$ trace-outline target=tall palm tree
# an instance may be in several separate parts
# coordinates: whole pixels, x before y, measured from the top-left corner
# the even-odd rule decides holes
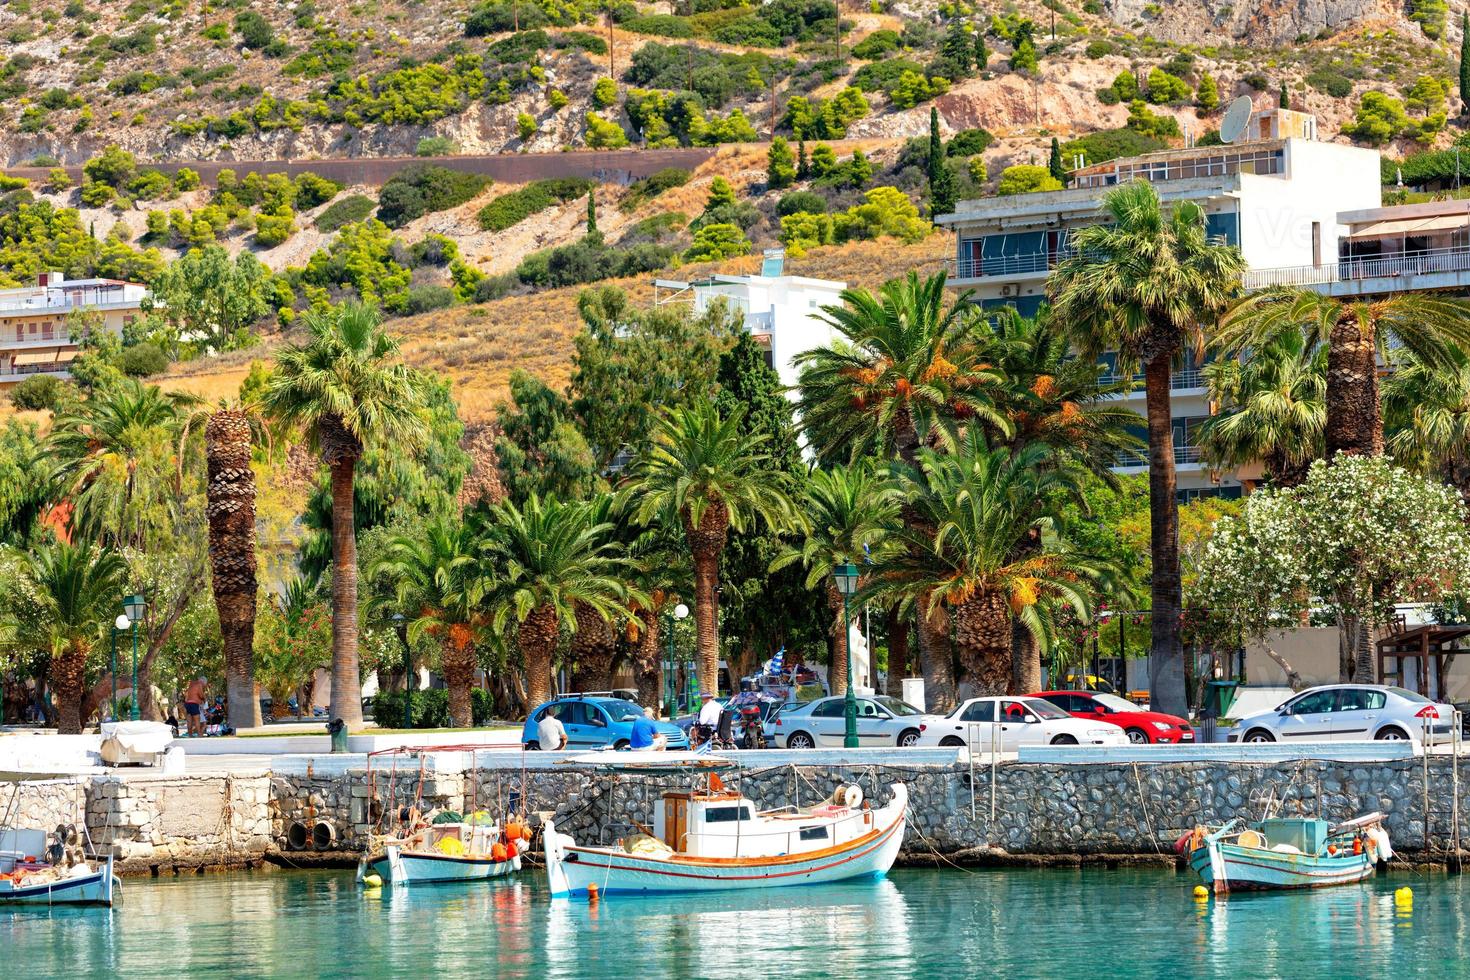
[[[1327,352],[1325,348],[1309,346],[1300,331],[1289,331],[1261,348],[1217,359],[1205,367],[1203,373],[1211,402],[1219,409],[1205,424],[1200,443],[1205,458],[1216,468],[1234,468],[1261,461],[1268,481],[1275,486],[1294,486],[1303,480],[1312,461],[1322,456],[1326,413],[1325,402]]]
[[[487,585],[479,558],[479,542],[475,527],[455,516],[439,515],[414,532],[393,534],[368,572],[372,578],[389,586],[398,608],[408,611],[408,638],[415,642],[425,635],[434,639],[440,646],[440,663],[448,691],[451,726],[462,728],[473,727],[472,690],[477,662],[477,645],[487,618],[482,602]]]
[[[48,658],[49,680],[55,695],[59,734],[80,734],[85,720],[81,715],[88,657],[110,624],[127,581],[127,566],[120,553],[106,546],[59,541],[41,546],[23,557],[20,568],[21,586],[11,598],[6,622],[0,629],[6,645],[39,652]]]
[[[1470,357],[1456,349],[1448,366],[1433,366],[1408,353],[1395,356],[1395,370],[1383,382],[1383,405],[1387,435],[1386,446],[1395,461],[1419,473],[1438,478],[1456,488],[1470,505]]]
[[[1212,324],[1237,293],[1244,264],[1239,249],[1209,240],[1203,208],[1192,202],[1179,202],[1166,210],[1151,184],[1139,180],[1108,192],[1102,202],[1103,223],[1083,228],[1072,237],[1076,253],[1062,261],[1047,286],[1055,317],[1068,326],[1079,353],[1093,360],[1112,350],[1125,370],[1139,364],[1144,368],[1149,459],[1152,590],[1150,685],[1154,705],[1161,711],[1183,714],[1187,709],[1182,647],[1179,638],[1181,591],[1171,397],[1171,368],[1186,346],[1203,350],[1202,325]]]
[[[831,694],[843,694],[852,680],[847,675],[848,632],[844,623],[843,597],[836,586],[832,571],[836,566],[849,563],[863,565],[870,561],[881,561],[889,537],[898,530],[899,500],[896,491],[880,477],[869,463],[862,462],[813,470],[798,502],[807,524],[802,542],[779,555],[770,565],[772,572],[800,560],[807,570],[805,587],[822,591],[832,615],[832,661],[829,675]]]
[[[1389,348],[1404,348],[1425,364],[1439,368],[1453,368],[1455,346],[1470,344],[1470,302],[1427,294],[1399,294],[1372,301],[1343,300],[1303,289],[1283,288],[1254,294],[1236,305],[1222,321],[1219,343],[1231,349],[1263,346],[1284,334],[1305,330],[1310,341],[1327,346],[1325,449],[1329,458],[1340,452],[1362,455],[1382,455],[1384,447],[1378,376],[1380,358],[1386,363]]]
[[[777,531],[800,523],[787,492],[787,476],[773,466],[765,450],[766,437],[742,431],[743,410],[724,419],[711,401],[703,400],[660,416],[650,450],[636,462],[631,490],[636,502],[635,517],[644,526],[658,520],[672,527],[682,527],[694,568],[696,634],[701,688],[716,691],[719,655],[718,614],[719,562],[731,530],[742,531],[758,518]]]
[[[309,343],[287,345],[279,354],[262,400],[262,407],[285,425],[301,428],[329,468],[332,498],[332,599],[333,645],[331,716],[352,725],[362,724],[358,644],[358,598],[353,486],[356,466],[367,444],[375,442],[410,449],[423,439],[424,425],[418,412],[423,400],[424,382],[398,360],[398,343],[380,327],[380,316],[374,309],[351,303],[324,311],[312,311],[304,318],[311,337]]]
[[[485,598],[492,629],[498,633],[513,625],[525,663],[529,706],[535,707],[551,697],[553,659],[561,627],[575,629],[577,604],[584,604],[606,619],[622,619],[630,591],[622,577],[623,561],[616,556],[609,525],[593,522],[588,505],[531,495],[522,506],[508,500],[492,508],[480,529],[480,562],[490,584]]]

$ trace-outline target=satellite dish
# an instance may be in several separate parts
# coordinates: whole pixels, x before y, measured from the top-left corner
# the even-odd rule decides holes
[[[1220,137],[1223,143],[1230,144],[1235,143],[1246,131],[1253,109],[1253,102],[1249,96],[1242,95],[1233,101],[1225,114],[1220,127]]]

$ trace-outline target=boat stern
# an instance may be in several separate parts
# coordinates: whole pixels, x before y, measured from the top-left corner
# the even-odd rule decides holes
[[[559,833],[555,828],[554,821],[547,821],[543,830],[543,843],[550,896],[554,899],[565,899],[570,897],[572,889],[565,868],[567,849],[576,842],[570,836]]]

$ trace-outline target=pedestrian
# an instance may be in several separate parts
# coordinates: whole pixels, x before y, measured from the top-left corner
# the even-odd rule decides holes
[[[207,679],[203,676],[199,676],[188,684],[184,698],[187,721],[188,734],[201,736],[205,734],[202,712],[208,686]]]

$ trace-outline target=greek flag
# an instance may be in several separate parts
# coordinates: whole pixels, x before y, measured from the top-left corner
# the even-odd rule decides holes
[[[775,676],[779,676],[782,672],[784,657],[784,645],[764,666],[764,672],[768,675]]]

